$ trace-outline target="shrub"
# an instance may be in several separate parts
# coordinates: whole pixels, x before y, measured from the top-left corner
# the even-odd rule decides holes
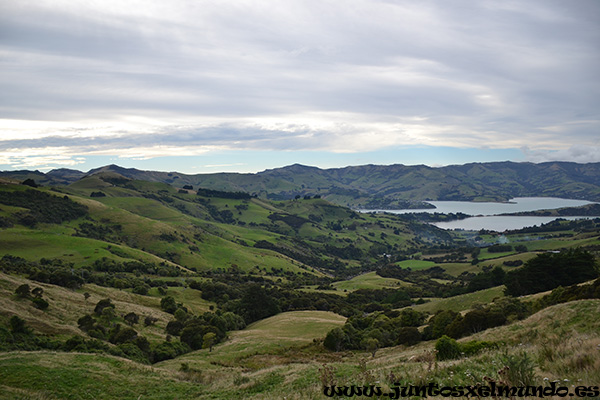
[[[15,315],[15,316],[11,317],[10,321],[9,321],[11,329],[12,334],[17,334],[21,333],[25,334],[29,333],[29,329],[25,326],[25,321],[19,317]]]
[[[107,298],[108,299],[103,299],[98,302],[95,307],[94,312],[94,313],[101,316],[105,308],[115,308],[114,304],[112,304],[111,300]]]
[[[527,353],[523,351],[523,352],[514,355],[504,354],[501,360],[503,364],[507,367],[506,372],[508,380],[512,386],[531,386],[534,384],[535,374],[534,370],[535,368],[535,362],[529,357]]]
[[[140,284],[142,285],[137,285],[133,288],[132,292],[136,294],[143,295],[147,295],[149,291],[150,287],[146,284]]]
[[[160,303],[161,309],[162,309],[166,312],[173,314],[177,309],[178,308],[174,298],[171,296],[167,296],[163,298],[162,298]]]
[[[119,344],[128,342],[133,340],[138,336],[137,332],[133,329],[128,327],[124,328],[120,328],[120,325],[117,325],[110,336],[109,341],[114,344]]]
[[[421,334],[417,327],[400,327],[397,332],[398,337],[397,342],[398,344],[402,344],[410,346],[419,343],[421,340]]]
[[[86,332],[94,328],[95,323],[95,319],[90,315],[88,314],[78,319],[78,325],[80,329]]]
[[[497,347],[496,343],[483,341],[470,341],[463,343],[459,343],[461,349],[461,353],[464,353],[464,355],[469,356],[473,355],[486,348],[493,348]]]
[[[35,307],[41,310],[46,310],[49,306],[49,304],[45,299],[36,297],[32,299],[32,303],[33,303]]]
[[[23,298],[28,298],[30,295],[30,288],[28,284],[22,284],[15,290],[15,294],[20,297]]]
[[[41,298],[43,294],[43,289],[40,287],[35,287],[37,288],[32,289],[31,293],[34,297]]]
[[[328,332],[325,338],[323,343],[324,347],[332,351],[339,351],[343,348],[343,344],[345,340],[345,336],[346,336],[344,332],[341,328],[337,327]]]
[[[438,339],[435,346],[435,349],[437,353],[436,357],[438,360],[442,360],[455,359],[460,357],[461,353],[461,349],[459,344],[453,339],[445,335],[444,335]]]
[[[132,326],[138,323],[139,321],[139,317],[135,312],[131,312],[127,314],[124,317],[125,322],[131,326]]]

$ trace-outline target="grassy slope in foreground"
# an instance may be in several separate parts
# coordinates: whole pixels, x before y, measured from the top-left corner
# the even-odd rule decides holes
[[[298,363],[276,362],[282,356],[265,351],[254,355],[255,359],[261,357],[267,367],[254,369],[228,366],[213,362],[211,371],[183,373],[177,370],[177,359],[154,367],[143,366],[129,361],[102,355],[42,352],[14,352],[0,355],[1,399],[31,398],[36,399],[90,399],[94,398],[149,399],[194,398],[321,399],[322,361],[316,358]],[[386,391],[392,384],[392,379],[415,384],[463,385],[480,383],[485,375],[498,380],[498,371],[503,365],[503,357],[507,354],[521,357],[525,352],[533,364],[534,377],[533,384],[542,385],[545,378],[583,385],[597,385],[600,380],[600,358],[596,356],[600,342],[600,300],[584,300],[549,307],[523,321],[486,331],[462,340],[486,340],[502,343],[500,349],[488,350],[470,358],[434,363],[430,362],[434,342],[426,342],[410,348],[400,347],[381,349],[373,359],[364,352],[339,354],[328,366],[334,373],[332,381],[339,385],[376,383]],[[257,340],[267,340],[265,334],[278,341],[276,319],[249,326],[248,331],[257,330]],[[204,350],[185,356],[192,368],[194,360],[201,361],[208,351]],[[232,356],[225,351],[226,343],[212,351],[216,360],[222,350],[224,358]],[[284,325],[281,333],[288,332]],[[289,340],[284,333],[283,342]]]
[[[238,364],[243,360],[258,354],[277,354],[290,348],[310,344],[313,340],[324,337],[329,330],[344,324],[346,318],[330,312],[320,311],[293,311],[279,314],[269,318],[253,323],[243,330],[231,332],[230,339],[216,346],[212,352],[203,350],[190,353],[173,360],[169,360],[157,365],[171,369],[179,368],[181,362],[190,362],[190,366],[195,366],[199,368],[211,368],[209,364],[216,362],[233,366]]]

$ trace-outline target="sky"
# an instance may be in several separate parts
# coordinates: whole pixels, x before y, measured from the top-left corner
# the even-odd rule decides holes
[[[493,161],[540,162],[551,161],[600,162],[600,1],[594,0],[417,0],[252,0],[0,0],[0,170],[72,168],[84,171],[110,163],[142,169],[190,173],[255,172],[297,163],[325,168],[370,164],[443,165]]]

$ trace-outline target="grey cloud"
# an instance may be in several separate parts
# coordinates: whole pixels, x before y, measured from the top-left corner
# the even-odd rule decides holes
[[[283,146],[287,143],[317,149],[317,140],[330,140],[320,127],[299,128],[305,122],[293,119],[312,113],[348,113],[367,122],[395,123],[401,118],[426,117],[430,125],[453,125],[457,143],[465,136],[482,146],[502,138],[489,138],[490,134],[510,137],[532,147],[549,137],[554,146],[567,131],[573,143],[589,143],[598,132],[599,122],[574,126],[567,121],[598,119],[600,88],[597,72],[600,67],[600,4],[593,0],[573,2],[539,0],[527,2],[418,1],[278,2],[227,1],[214,4],[207,2],[147,2],[147,10],[112,11],[110,6],[94,8],[78,2],[59,2],[50,8],[26,1],[2,4],[0,15],[0,90],[0,113],[5,118],[64,121],[80,127],[85,120],[109,121],[132,117],[165,119],[169,128],[155,127],[144,135],[131,131],[125,137],[76,139],[87,146],[127,146],[178,143],[210,145],[244,142],[248,146]],[[281,118],[295,127],[292,132],[253,128],[241,119]],[[177,126],[178,120],[192,121],[192,126],[203,125],[203,118],[229,119],[231,123],[185,131]],[[33,147],[69,145],[66,140],[57,137],[28,142]],[[361,129],[348,129],[347,135],[362,134]],[[555,131],[544,128],[562,126]]]
[[[276,130],[250,126],[239,127],[224,125],[209,127],[173,127],[163,128],[163,132],[139,134],[132,132],[123,135],[83,137],[79,135],[48,136],[40,139],[6,140],[0,140],[0,151],[24,149],[41,149],[71,147],[82,153],[115,149],[133,149],[137,147],[150,147],[155,146],[178,147],[224,146],[234,148],[244,148],[281,150],[315,149],[322,145],[330,133],[325,131],[314,131],[302,126],[289,126],[284,130]],[[311,140],[307,141],[301,138],[308,134],[319,139],[319,146]]]

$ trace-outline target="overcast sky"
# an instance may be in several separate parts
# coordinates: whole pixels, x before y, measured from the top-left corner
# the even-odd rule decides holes
[[[549,161],[600,162],[600,0],[477,0],[398,1],[334,0],[279,1],[209,0],[0,0],[0,169],[47,169],[63,167],[85,170],[110,163],[147,169],[172,170],[191,173],[225,171],[253,172],[299,162],[324,168],[363,164],[425,164],[434,166],[479,161]]]

